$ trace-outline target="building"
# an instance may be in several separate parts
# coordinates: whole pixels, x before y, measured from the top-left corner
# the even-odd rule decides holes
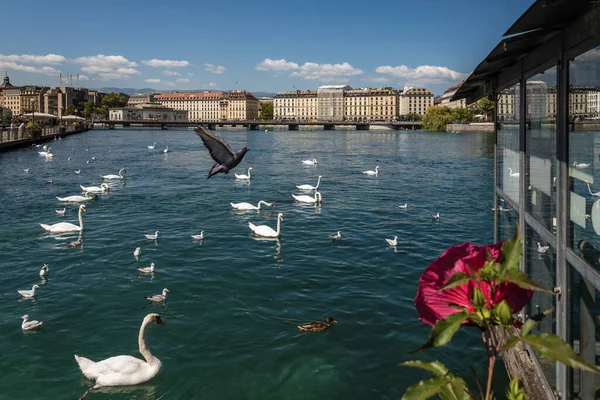
[[[516,120],[515,101],[515,88],[510,88],[502,91],[498,96],[498,100],[496,106],[497,110],[498,120],[508,122]]]
[[[259,118],[259,101],[252,93],[245,91],[233,91],[226,94],[224,100],[222,100],[222,107],[226,108],[228,114],[226,119],[233,120],[254,120]]]
[[[297,91],[286,92],[278,93],[274,98],[274,119],[279,120],[291,120],[314,121],[317,119],[318,107],[318,96],[317,92],[308,90],[304,91],[297,90]]]
[[[322,86],[317,89],[317,119],[323,121],[343,121],[345,116],[344,113],[345,109],[344,105],[344,92],[352,88],[347,85],[325,85],[327,86]]]
[[[155,102],[155,94],[153,93],[139,93],[137,94],[133,94],[129,97],[127,105],[129,106],[139,104],[147,103],[151,103]]]
[[[451,100],[452,96],[456,93],[464,81],[463,81],[458,84],[453,86],[448,89],[441,95],[435,98],[434,99],[434,105],[445,106],[452,108],[466,108],[466,103],[465,99]]]
[[[434,95],[430,90],[423,88],[406,88],[399,97],[399,115],[404,116],[415,113],[423,116],[426,112],[428,107],[434,105]]]
[[[176,92],[156,94],[154,97],[155,101],[167,107],[182,111],[187,111],[189,120],[194,122],[209,121],[215,121],[233,119],[258,119],[259,105],[259,100],[250,93],[245,91],[223,92]]]
[[[588,109],[587,114],[591,117],[596,118],[600,116],[600,90],[590,90],[588,93]]]
[[[145,121],[162,121],[166,122],[181,121],[188,121],[188,111],[182,110],[175,110],[158,103],[143,103],[119,108],[109,108],[109,120],[118,121]]]
[[[356,122],[381,121],[389,121],[397,119],[399,110],[398,105],[399,96],[397,91],[391,88],[380,88],[378,89],[364,88],[358,89],[349,89],[344,92],[345,120]]]

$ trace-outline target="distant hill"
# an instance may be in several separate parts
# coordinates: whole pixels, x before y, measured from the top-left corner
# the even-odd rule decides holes
[[[139,93],[151,93],[168,92],[173,90],[161,90],[150,88],[128,88],[106,87],[96,89],[100,92],[105,93],[115,92],[118,93],[124,93],[128,95]],[[259,92],[252,92],[254,96],[259,97],[273,97],[276,93],[257,91]],[[176,90],[179,91],[199,92],[210,91],[218,91],[215,89],[187,89],[185,90]]]

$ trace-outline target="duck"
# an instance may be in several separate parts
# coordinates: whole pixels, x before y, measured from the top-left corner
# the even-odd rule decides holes
[[[201,231],[201,233],[196,235],[192,235],[190,236],[194,239],[192,240],[196,240],[200,241],[203,240],[204,236],[203,235],[203,231]]]
[[[61,209],[63,210],[55,210],[55,211],[57,215],[61,215],[61,216],[65,215],[66,211],[66,208]]]
[[[153,356],[146,345],[146,338],[149,325],[153,324],[164,325],[159,314],[152,313],[145,316],[139,331],[138,340],[138,348],[144,360],[128,355],[121,355],[109,358],[101,361],[95,362],[87,358],[76,355],[74,357],[83,375],[88,379],[95,381],[95,385],[89,390],[106,386],[126,386],[135,385],[149,381],[159,374],[162,369],[162,363],[157,357]]]
[[[155,264],[153,263],[151,263],[150,267],[143,267],[137,268],[138,271],[145,274],[153,273],[155,270]]]
[[[97,198],[96,194],[90,192],[86,192],[84,196],[78,195],[74,195],[61,198],[61,197],[56,196],[57,199],[61,202],[71,202],[71,203],[87,201],[92,200]]]
[[[431,215],[432,220],[434,220],[439,221],[440,219],[440,213],[438,212],[437,214],[433,215]]]
[[[250,180],[251,178],[251,172],[253,169],[251,166],[249,169],[248,167],[247,175],[241,174],[235,174],[236,179],[241,180]]]
[[[36,293],[36,289],[40,289],[38,285],[33,285],[31,290],[17,290],[18,293],[24,298],[34,298]]]
[[[582,163],[574,162],[573,165],[576,168],[580,169],[584,168],[588,168],[591,164],[592,163]]]
[[[79,168],[78,170],[74,170],[75,175],[76,174],[80,174],[81,170]]]
[[[85,205],[80,205],[79,208],[78,218],[79,220],[79,225],[74,224],[66,222],[57,223],[52,225],[40,224],[40,226],[48,232],[52,233],[78,232],[83,231],[83,218],[82,213],[87,211]]]
[[[401,209],[407,209],[408,205],[406,202],[404,205],[401,204],[397,206]]]
[[[322,202],[322,197],[320,193],[321,192],[316,191],[314,197],[309,196],[305,195],[296,195],[292,194],[293,197],[296,201],[304,203],[316,204]]]
[[[85,186],[80,185],[80,187],[84,192],[95,193],[100,193],[105,194],[109,192],[110,188],[108,184],[104,183],[102,183],[99,187],[97,186],[83,187]]]
[[[49,273],[49,268],[47,264],[43,264],[39,272],[39,276],[42,277],[46,277]]]
[[[372,170],[362,171],[363,174],[370,175],[378,176],[378,172],[379,166],[376,166],[375,170],[374,171]]]
[[[263,205],[270,207],[275,207],[274,203],[269,203],[263,200],[260,200],[256,207],[252,204],[246,202],[234,203],[230,203],[233,209],[240,210],[256,210],[260,211],[261,207],[261,204],[265,204]]]
[[[301,325],[298,325],[298,329],[303,332],[320,332],[329,329],[333,323],[339,322],[330,316],[329,316],[323,321],[318,321],[305,323]]]
[[[311,160],[302,160],[302,163],[305,165],[317,165],[318,163],[319,162],[315,159]]]
[[[35,329],[43,325],[43,322],[35,320],[29,321],[29,315],[26,314],[21,317],[23,321],[21,325],[21,327],[23,331],[27,331]]]
[[[166,296],[169,291],[167,288],[164,288],[161,294],[154,295],[150,296],[146,296],[145,298],[153,302],[163,302],[166,300]]]
[[[537,251],[542,254],[547,252],[550,247],[549,245],[543,246],[539,243],[541,242],[537,242]]]
[[[341,231],[338,231],[337,234],[333,235],[330,236],[330,239],[335,240],[341,240],[342,238]]]
[[[391,246],[396,246],[397,244],[397,236],[394,236],[394,239],[389,239],[387,238],[385,239],[387,243]]]
[[[155,141],[153,144],[154,145],[148,146],[147,145],[148,149],[153,150],[155,149],[156,143]]]
[[[513,172],[512,168],[508,167],[509,175],[511,177],[512,177],[516,178],[520,176],[520,173],[518,172]]]
[[[140,247],[136,247],[136,248],[133,253],[134,257],[138,258],[141,254],[141,249]]]
[[[167,145],[165,149],[164,148],[163,153],[168,153],[169,150],[168,145]]]
[[[276,238],[280,236],[280,224],[283,219],[283,214],[279,212],[277,219],[277,230],[273,230],[271,227],[264,225],[255,226],[254,224],[250,223],[248,224],[251,231],[256,235],[261,237],[272,238]]]
[[[122,174],[126,173],[126,169],[125,168],[121,168],[123,169],[120,169],[117,175],[114,174],[102,175],[101,174],[101,178],[107,180],[125,179],[125,176]]]
[[[158,240],[158,236],[160,232],[156,230],[154,234],[145,234],[146,239],[151,240]]]
[[[322,175],[318,176],[318,181],[316,186],[314,186],[307,184],[301,185],[297,185],[296,187],[301,190],[317,190],[320,184],[320,182],[323,177]]]

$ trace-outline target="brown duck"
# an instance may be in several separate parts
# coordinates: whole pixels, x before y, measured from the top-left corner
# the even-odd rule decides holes
[[[326,318],[325,322],[319,321],[305,323],[298,326],[299,330],[305,332],[320,332],[328,329],[333,325],[331,324],[339,322],[330,316]]]

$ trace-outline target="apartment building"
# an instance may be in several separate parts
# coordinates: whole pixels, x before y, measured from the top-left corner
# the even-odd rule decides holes
[[[155,94],[153,93],[139,93],[135,94],[132,94],[129,98],[127,104],[129,106],[131,106],[139,104],[150,103],[154,103],[155,101]]]
[[[187,111],[189,121],[213,121],[235,119],[241,120],[254,119],[258,119],[259,100],[250,93],[245,91],[223,92],[206,92],[181,92],[163,93],[153,96],[156,102],[175,110]]]
[[[451,101],[452,96],[458,91],[464,82],[464,80],[458,84],[453,86],[446,90],[443,94],[436,98],[434,98],[434,105],[445,106],[452,108],[466,108],[466,99],[462,99]]]
[[[398,118],[398,101],[399,99],[397,91],[391,88],[380,88],[378,89],[364,88],[352,89],[346,90],[344,94],[345,120],[356,122],[384,120],[392,120]]]
[[[325,121],[343,121],[345,116],[344,113],[345,109],[344,104],[344,92],[352,88],[347,85],[327,85],[317,88],[317,119]]]
[[[399,97],[399,114],[402,116],[413,113],[424,115],[426,112],[428,107],[434,105],[434,96],[432,92],[425,88],[406,88]]]
[[[304,91],[297,90],[297,91],[286,92],[278,93],[274,98],[274,119],[279,120],[297,120],[314,121],[317,119],[318,107],[318,98],[317,92],[308,90]]]

